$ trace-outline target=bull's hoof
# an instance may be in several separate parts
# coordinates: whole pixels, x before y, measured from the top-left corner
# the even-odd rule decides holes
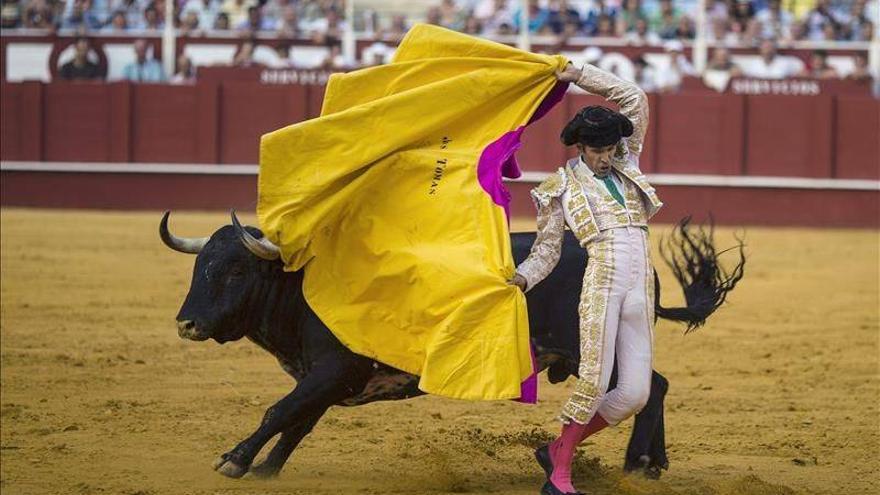
[[[275,466],[271,465],[266,462],[263,462],[255,466],[252,466],[249,471],[250,475],[260,479],[270,479],[275,478],[280,474],[281,469]]]
[[[237,479],[245,475],[248,471],[248,467],[243,467],[229,460],[226,453],[215,460],[212,465],[213,469],[224,476]]]
[[[629,473],[641,473],[646,479],[658,480],[661,476],[663,467],[655,464],[648,455],[642,455],[634,462],[627,461],[624,466],[624,470]]]

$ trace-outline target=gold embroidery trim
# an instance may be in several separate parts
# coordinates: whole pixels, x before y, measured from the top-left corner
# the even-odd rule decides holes
[[[585,273],[579,308],[580,348],[581,355],[578,372],[579,376],[574,391],[562,410],[560,419],[566,423],[573,421],[585,425],[593,416],[597,410],[602,397],[600,382],[602,371],[605,334],[605,324],[608,302],[610,294],[613,265],[613,239],[590,244],[589,259]]]
[[[561,196],[565,190],[566,184],[566,176],[560,171],[548,177],[538,186],[531,191],[531,194],[539,206],[547,206],[552,198]]]
[[[599,229],[585,193],[583,183],[573,171],[571,166],[567,166],[559,172],[567,175],[566,182],[570,198],[568,202],[569,210],[568,212],[574,224],[572,229],[582,246],[585,246],[597,237],[599,233]]]

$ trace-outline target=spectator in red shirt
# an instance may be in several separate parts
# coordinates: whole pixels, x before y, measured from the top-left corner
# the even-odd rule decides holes
[[[827,52],[824,50],[815,50],[810,57],[810,61],[806,67],[799,73],[799,77],[808,77],[820,79],[835,79],[839,77],[839,75],[835,69],[828,64],[827,59]]]

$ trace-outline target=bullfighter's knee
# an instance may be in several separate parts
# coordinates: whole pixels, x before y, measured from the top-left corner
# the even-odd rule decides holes
[[[600,407],[600,411],[605,419],[611,424],[616,424],[632,416],[640,411],[647,403],[650,396],[650,382],[646,380],[643,384],[621,384],[606,395],[602,405]]]
[[[619,397],[619,407],[621,419],[625,419],[637,413],[643,409],[649,400],[650,394],[650,383],[626,386],[620,391]]]
[[[644,408],[648,401],[650,396],[650,385],[646,383],[642,386],[637,386],[632,388],[626,400],[630,411],[630,415],[636,414]]]

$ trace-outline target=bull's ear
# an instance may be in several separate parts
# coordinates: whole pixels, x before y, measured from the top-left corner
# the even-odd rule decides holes
[[[160,237],[164,244],[170,248],[176,251],[189,254],[198,254],[208,241],[210,237],[196,238],[182,238],[174,236],[170,231],[168,227],[168,220],[170,215],[170,211],[165,211],[160,223],[159,230]]]
[[[249,251],[260,258],[266,260],[276,260],[280,258],[280,248],[269,241],[265,237],[258,239],[249,233],[240,223],[237,217],[234,208],[231,212],[232,225],[239,238]]]

